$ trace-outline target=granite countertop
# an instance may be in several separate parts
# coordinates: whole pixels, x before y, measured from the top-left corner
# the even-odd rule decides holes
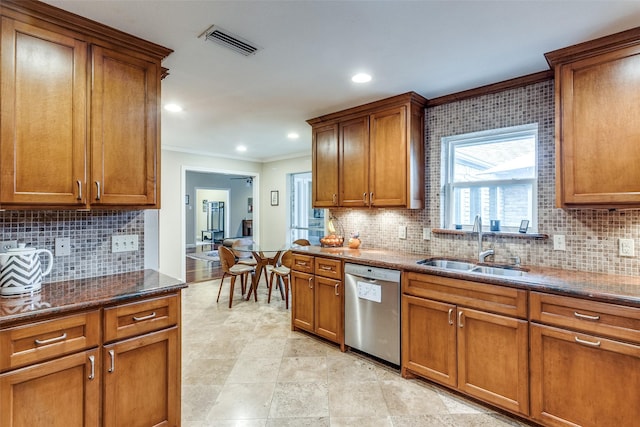
[[[486,283],[584,298],[611,303],[640,307],[640,277],[576,271],[542,267],[528,266],[522,266],[528,273],[523,276],[497,276],[459,271],[448,270],[416,264],[418,260],[436,257],[377,249],[350,249],[345,247],[333,248],[324,248],[316,246],[294,248],[296,253],[304,253],[342,259],[346,262],[357,263],[421,273],[427,273],[447,277],[470,280]]]
[[[98,277],[42,284],[42,290],[34,294],[15,297],[0,297],[0,327],[20,321],[33,320],[53,314],[58,314],[123,302],[140,297],[158,295],[169,293],[187,286],[184,282],[162,274],[152,269]]]

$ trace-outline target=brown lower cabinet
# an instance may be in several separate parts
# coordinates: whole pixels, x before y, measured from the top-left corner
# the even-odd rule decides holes
[[[0,331],[0,426],[22,427],[33,426],[116,426],[139,427],[180,425],[180,353],[180,291],[165,296],[142,299],[101,309],[48,319],[40,322],[13,326]]]
[[[340,260],[294,254],[291,276],[292,306],[292,330],[300,329],[310,332],[339,344],[344,352],[344,285],[342,279],[342,264]]]
[[[100,388],[99,353],[98,349],[91,349],[46,362],[40,363],[0,375],[0,425],[16,427],[39,426],[63,427],[72,426],[100,426]]]
[[[531,292],[531,415],[537,422],[550,426],[576,426],[591,427],[639,425],[640,416],[640,310],[636,308],[553,295]]]
[[[417,375],[459,390],[467,394],[521,415],[529,415],[528,360],[528,321],[514,316],[526,317],[526,291],[460,280],[407,272],[403,281],[404,290],[402,312],[403,330],[402,343],[402,374],[406,377]]]

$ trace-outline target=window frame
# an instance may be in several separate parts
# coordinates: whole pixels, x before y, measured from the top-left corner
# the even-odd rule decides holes
[[[441,226],[445,229],[454,229],[453,218],[455,201],[453,196],[456,188],[469,188],[494,187],[517,184],[531,185],[531,218],[521,218],[529,220],[529,232],[538,232],[538,136],[538,123],[521,125],[494,129],[489,130],[449,136],[441,138],[441,170],[442,177],[441,200]],[[493,143],[531,137],[534,141],[534,176],[530,178],[520,178],[478,181],[458,183],[454,182],[454,153],[456,147]],[[519,226],[504,226],[500,227],[502,232],[518,232]],[[489,218],[483,218],[483,229],[489,229]]]

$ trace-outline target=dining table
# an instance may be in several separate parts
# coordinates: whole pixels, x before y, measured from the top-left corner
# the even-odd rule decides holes
[[[269,264],[275,266],[279,260],[283,251],[287,250],[287,246],[281,244],[279,245],[267,245],[255,243],[251,243],[253,244],[233,246],[233,250],[240,252],[251,252],[256,261],[255,272],[253,276],[251,286],[247,294],[246,300],[249,300],[253,292],[255,301],[257,301],[257,293],[256,291],[259,280],[263,272]]]

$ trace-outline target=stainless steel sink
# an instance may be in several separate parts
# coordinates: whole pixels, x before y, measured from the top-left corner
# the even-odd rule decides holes
[[[497,266],[492,266],[480,265],[470,262],[444,259],[435,258],[418,261],[417,263],[421,265],[438,268],[446,270],[458,271],[481,274],[518,277],[526,275],[526,271],[521,269]]]
[[[477,266],[470,270],[470,272],[475,273],[494,275],[505,276],[524,276],[527,272],[520,270],[511,268],[488,266]]]
[[[419,261],[418,260],[418,264],[445,269],[463,271],[469,271],[475,267],[476,267],[476,264],[462,261],[449,260],[445,259],[427,259]]]

